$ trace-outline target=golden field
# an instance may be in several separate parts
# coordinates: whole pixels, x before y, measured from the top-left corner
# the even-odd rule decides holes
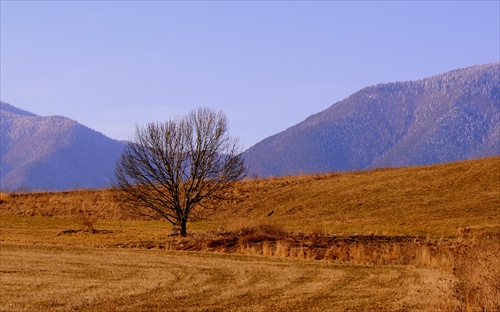
[[[113,200],[113,190],[86,190],[1,194],[0,244],[0,311],[267,311],[271,310],[286,311],[497,311],[500,307],[500,157],[489,158],[442,165],[252,180],[237,182],[226,194],[227,200],[209,203],[209,213],[199,214],[200,221],[188,224],[189,238],[182,239],[170,236],[171,226],[161,220],[144,220],[121,210]]]

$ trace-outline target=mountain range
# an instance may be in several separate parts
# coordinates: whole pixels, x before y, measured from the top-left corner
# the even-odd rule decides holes
[[[30,189],[51,190],[64,190],[76,188],[100,188],[110,185],[110,179],[113,175],[116,161],[119,157],[124,147],[123,143],[111,139],[66,117],[56,116],[43,117],[24,111],[6,103],[0,101],[1,132],[0,141],[1,170],[0,185],[2,190]]]
[[[491,63],[452,71],[421,80],[381,84],[364,88],[341,101],[293,126],[258,143],[243,153],[251,177],[261,177],[369,169],[380,167],[397,167],[439,163],[491,156],[500,154],[500,63]],[[1,132],[0,137],[1,170],[0,185],[1,190],[13,190],[21,188],[47,190],[64,190],[78,188],[100,188],[110,185],[116,163],[125,145],[66,117],[58,116],[41,117],[0,101]]]
[[[492,63],[452,71],[416,81],[400,82],[375,85],[362,89],[343,100],[291,127],[256,144],[244,153],[245,160],[249,166],[251,175],[263,177],[339,171],[360,170],[379,167],[396,167],[439,163],[476,158],[500,154],[500,125],[499,121],[500,93],[500,63]]]

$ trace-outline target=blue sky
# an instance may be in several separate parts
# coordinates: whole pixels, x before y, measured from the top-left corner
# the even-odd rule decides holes
[[[500,61],[500,1],[408,1],[362,2],[237,1],[231,2],[106,1],[0,1],[1,17],[1,100],[39,115],[64,115],[116,139],[127,139],[134,133],[135,125],[177,117],[197,107],[207,106],[224,111],[229,118],[231,134],[240,138],[242,145],[246,148],[305,119],[365,87],[380,83],[419,79],[462,67]]]

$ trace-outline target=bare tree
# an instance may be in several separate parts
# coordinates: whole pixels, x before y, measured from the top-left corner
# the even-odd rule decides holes
[[[199,108],[176,120],[169,120],[163,123],[150,123],[143,127],[136,126],[135,135],[122,154],[116,168],[114,186],[119,190],[118,195],[122,203],[140,213],[150,215],[149,212],[159,215],[175,226],[180,227],[180,236],[187,236],[186,223],[192,220],[191,216],[194,209],[202,206],[202,200],[212,197],[217,197],[229,184],[244,177],[247,173],[237,141],[228,135],[228,121],[224,113],[207,108]]]

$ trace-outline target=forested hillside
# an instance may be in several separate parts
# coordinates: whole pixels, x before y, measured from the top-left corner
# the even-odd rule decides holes
[[[1,107],[1,188],[5,190],[26,189],[55,190],[63,190],[77,188],[99,188],[109,185],[114,172],[115,164],[124,146],[122,143],[111,139],[98,132],[84,126],[71,119],[60,116],[53,116],[43,117],[24,111],[2,102]]]
[[[246,151],[245,158],[250,167],[250,174],[261,176],[277,176],[289,174],[355,170],[387,166],[396,167],[412,165],[433,164],[500,154],[500,91],[500,63],[492,63],[456,70],[429,78],[413,81],[382,84],[365,88],[323,111],[284,131],[262,141]]]

